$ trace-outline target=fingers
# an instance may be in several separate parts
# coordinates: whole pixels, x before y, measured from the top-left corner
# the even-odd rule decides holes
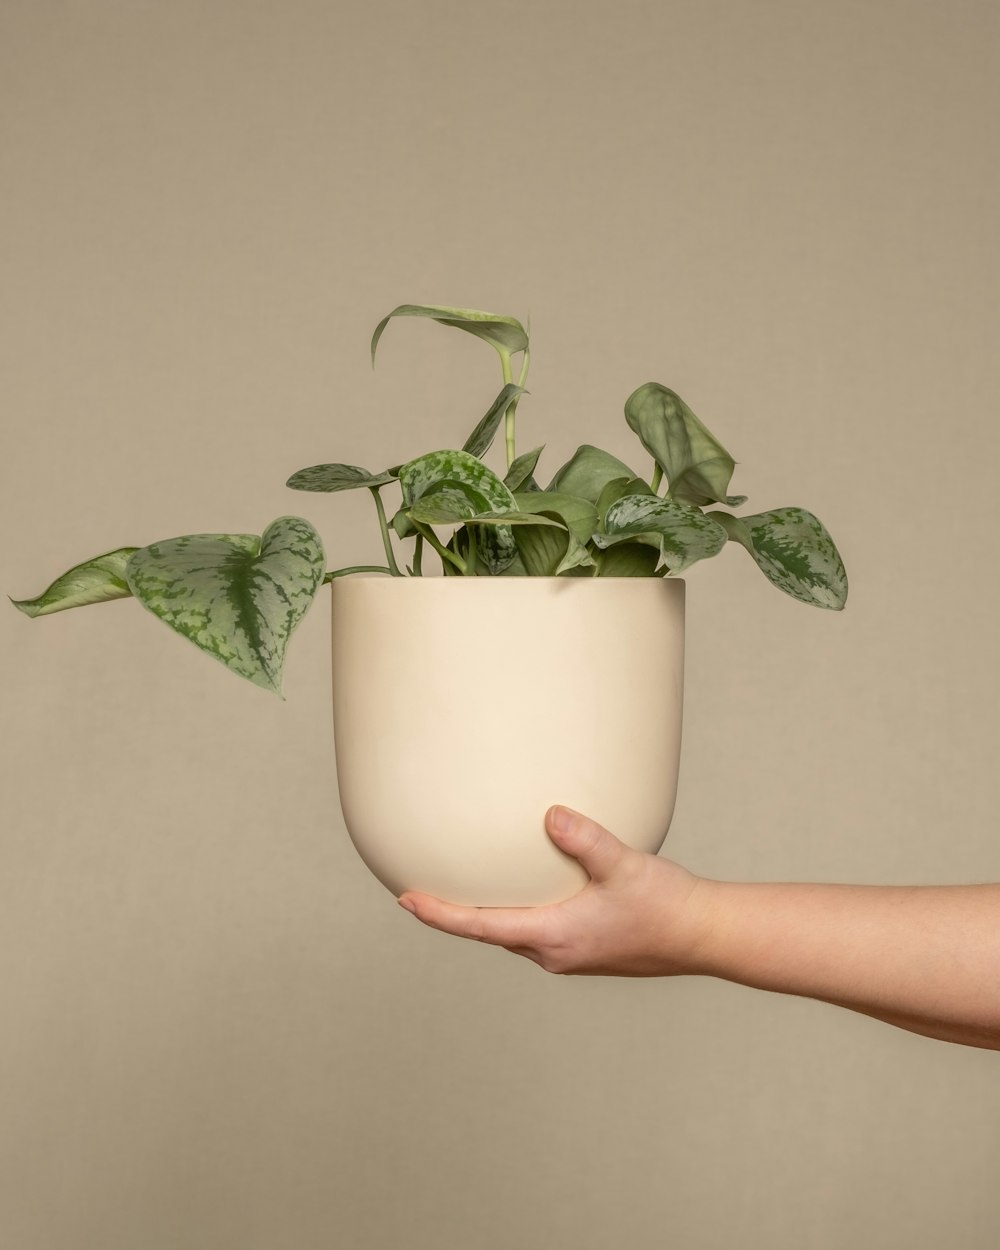
[[[417,892],[407,892],[398,899],[399,904],[428,926],[447,933],[505,947],[532,946],[533,929],[538,925],[535,916],[536,908],[484,908],[466,907],[450,903]]]
[[[551,838],[559,848],[578,860],[595,882],[606,881],[631,851],[628,847],[607,830],[586,816],[562,806],[554,806],[546,814],[546,825]]]

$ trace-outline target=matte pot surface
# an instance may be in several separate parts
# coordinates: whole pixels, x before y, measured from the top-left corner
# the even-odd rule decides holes
[[[556,902],[577,892],[588,880],[581,866],[554,847],[543,828],[546,809],[557,802],[585,812],[637,849],[656,853],[665,839],[674,807],[680,751],[684,644],[684,582],[662,578],[352,577],[332,582],[334,730],[340,799],[349,834],[370,871],[396,895],[410,888],[470,906],[526,906]]]

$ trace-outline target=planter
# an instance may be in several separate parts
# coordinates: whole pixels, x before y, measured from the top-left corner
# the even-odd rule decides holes
[[[683,678],[684,582],[659,578],[351,577],[333,581],[333,694],[336,759],[341,803],[349,834],[366,865],[394,895],[411,888],[471,906],[538,905],[565,899],[588,880],[579,865],[554,847],[543,828],[546,808],[558,802],[587,813],[634,847],[655,854],[664,841],[674,806],[679,759]]]

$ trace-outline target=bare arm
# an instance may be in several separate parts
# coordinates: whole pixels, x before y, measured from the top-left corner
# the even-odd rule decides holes
[[[909,887],[723,883],[695,877],[671,861],[633,851],[589,819],[575,814],[565,830],[557,827],[554,808],[546,818],[550,835],[559,847],[580,860],[592,878],[588,887],[566,902],[549,907],[520,909],[468,909],[410,892],[400,903],[431,927],[506,947],[535,961],[548,971],[569,974],[640,976],[703,974],[766,990],[814,998],[851,1009],[933,1038],[1000,1050],[1000,885]]]

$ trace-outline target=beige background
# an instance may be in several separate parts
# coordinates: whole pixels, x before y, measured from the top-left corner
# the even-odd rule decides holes
[[[987,0],[544,2],[237,0],[4,0],[0,12],[3,113],[3,591],[23,597],[78,558],[195,529],[258,530],[275,515],[300,509],[321,527],[334,565],[379,555],[368,497],[293,497],[281,484],[292,469],[330,458],[379,467],[464,437],[498,389],[492,357],[481,345],[427,324],[396,326],[374,375],[366,359],[370,328],[398,301],[449,302],[531,316],[535,356],[521,446],[547,441],[549,471],[584,440],[631,453],[621,402],[650,377],[678,388],[742,461],[735,483],[757,508],[800,502],[827,521],[850,567],[853,597],[844,616],[811,611],[774,592],[737,550],[690,572],[688,702],[680,797],[668,850],[696,871],[731,878],[954,882],[1000,879],[996,540],[998,8]],[[13,1250],[158,1250],[628,1248],[783,1250],[993,1248],[1000,1211],[1000,1081],[996,1055],[924,1040],[826,1006],[696,980],[646,983],[548,978],[528,962],[419,929],[366,872],[346,841],[336,797],[329,710],[328,605],[323,601],[300,629],[282,703],[233,678],[126,602],[37,621],[1,612],[5,753],[0,878],[0,1244]]]

